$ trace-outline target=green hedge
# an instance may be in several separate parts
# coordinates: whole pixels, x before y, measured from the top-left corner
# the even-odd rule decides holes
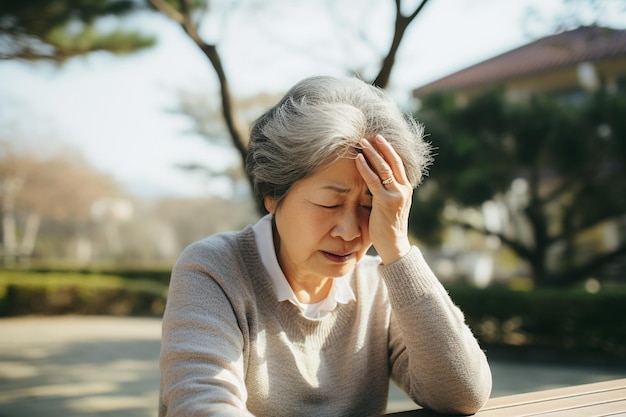
[[[159,282],[167,285],[170,279],[172,266],[168,265],[160,268],[143,268],[117,267],[113,268],[107,267],[100,267],[80,269],[68,267],[65,268],[61,267],[45,267],[29,268],[28,274],[37,273],[45,275],[51,274],[56,275],[77,275],[77,274],[89,276],[114,276],[121,277],[132,280],[147,280]],[[13,271],[20,273],[27,273],[24,271]],[[0,277],[5,273],[0,272]]]
[[[581,289],[538,289],[526,291],[514,291],[504,287],[475,288],[467,286],[448,286],[448,290],[455,303],[461,307],[470,326],[483,345],[493,347],[536,348],[562,352],[601,354],[608,357],[626,359],[626,287],[604,288],[593,295]],[[71,314],[142,315],[161,316],[165,305],[169,272],[143,272],[134,270],[120,273],[50,272],[0,271],[0,316]]]
[[[475,334],[483,343],[493,346],[528,346],[562,351],[598,353],[615,357],[626,358],[626,289],[622,288],[605,289],[593,295],[581,289],[537,289],[529,291],[515,291],[505,288],[496,287],[484,289],[478,289],[466,287],[448,287],[449,292],[452,298],[465,314],[467,320]]]
[[[163,313],[167,292],[167,285],[151,279],[140,279],[135,276],[129,278],[117,275],[73,272],[38,272],[4,271],[0,273],[0,316],[74,314],[142,315],[154,315],[159,316]]]

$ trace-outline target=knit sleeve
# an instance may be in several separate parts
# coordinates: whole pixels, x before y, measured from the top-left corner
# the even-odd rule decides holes
[[[405,257],[393,264],[379,266],[379,272],[387,285],[392,311],[389,340],[392,377],[397,384],[406,391],[417,404],[439,412],[455,414],[473,414],[481,408],[489,397],[492,383],[490,369],[484,353],[464,320],[462,312],[452,301],[446,291],[427,264],[418,248],[414,247]]]
[[[205,266],[206,249],[199,243],[185,250],[173,270],[166,309],[162,325],[162,343],[160,359],[161,375],[161,389],[159,409],[159,417],[197,417],[210,415],[231,416],[250,416],[246,409],[246,390],[244,381],[243,336],[231,304],[223,289],[215,281]]]

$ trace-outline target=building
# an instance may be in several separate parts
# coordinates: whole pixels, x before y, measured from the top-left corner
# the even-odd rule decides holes
[[[573,30],[542,38],[429,83],[413,90],[413,96],[418,99],[433,91],[454,91],[462,104],[476,93],[492,86],[504,87],[507,97],[512,100],[522,100],[537,91],[556,93],[574,97],[584,91],[593,91],[603,86],[610,92],[620,91],[626,93],[626,31],[593,26],[586,26]]]

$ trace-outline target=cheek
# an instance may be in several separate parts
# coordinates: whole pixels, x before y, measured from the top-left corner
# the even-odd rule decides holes
[[[282,249],[292,252],[292,256],[298,253],[299,258],[306,257],[306,253],[320,246],[325,239],[327,239],[332,228],[327,215],[321,215],[313,210],[302,210],[298,217],[287,218],[283,218],[279,228],[282,239],[281,244],[286,246]]]
[[[371,240],[369,234],[369,230],[368,226],[366,226],[362,228],[362,238],[363,242],[367,245],[371,244]]]
[[[356,260],[357,262],[361,261],[366,254],[367,254],[368,250],[371,246],[370,242],[366,244],[365,241],[363,245],[357,254],[357,258]]]
[[[366,216],[364,215],[360,225],[361,229],[361,235],[360,237],[362,248],[360,252],[360,258],[364,255],[372,244],[369,233],[369,212]]]
[[[304,227],[311,229],[317,234],[321,234],[328,233],[332,228],[335,223],[332,211],[322,208],[309,205],[306,205],[301,212],[303,215],[302,219]]]
[[[361,216],[361,221],[360,223],[362,238],[368,242],[370,241],[369,234],[369,227],[370,211],[366,211],[368,212],[364,212]]]

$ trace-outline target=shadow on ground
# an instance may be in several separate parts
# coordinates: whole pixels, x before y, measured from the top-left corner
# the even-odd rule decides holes
[[[35,416],[58,417],[155,417],[157,413],[158,385],[159,381],[158,358],[160,346],[160,320],[151,318],[91,317],[33,317],[0,319],[0,417],[31,417]],[[490,358],[494,384],[493,397],[626,377],[626,366],[617,366],[552,363],[541,361],[527,361],[521,362],[497,358]],[[392,385],[388,413],[416,408],[415,404],[396,387]]]
[[[53,417],[104,416],[151,417],[156,416],[159,375],[158,364],[160,325],[159,320],[141,319],[130,319],[130,323],[123,323],[117,319],[95,318],[92,323],[73,317],[65,327],[60,319],[54,321],[43,317],[38,325],[31,319],[15,320],[8,333],[0,321],[4,341],[0,350],[0,417],[45,416]],[[12,334],[12,330],[17,331],[17,327],[21,327],[20,332]]]

